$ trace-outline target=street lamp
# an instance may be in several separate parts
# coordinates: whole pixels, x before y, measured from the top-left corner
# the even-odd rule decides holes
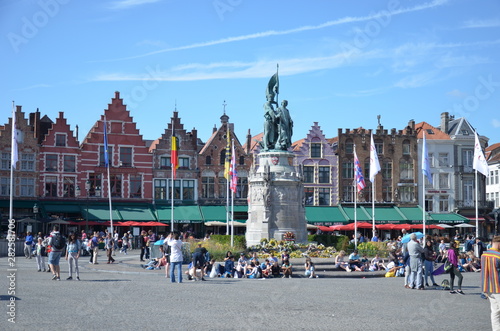
[[[85,232],[88,233],[88,216],[89,198],[89,192],[91,187],[91,183],[90,180],[87,180],[85,184],[86,194],[86,228]]]
[[[33,207],[33,212],[35,219],[35,224],[37,224],[37,220],[37,215],[39,211],[39,208],[36,202]],[[37,229],[38,229],[38,225],[37,225]]]

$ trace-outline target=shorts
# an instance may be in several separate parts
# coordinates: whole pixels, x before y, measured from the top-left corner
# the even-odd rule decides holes
[[[50,252],[48,256],[48,264],[49,264],[53,265],[58,267],[62,252]]]

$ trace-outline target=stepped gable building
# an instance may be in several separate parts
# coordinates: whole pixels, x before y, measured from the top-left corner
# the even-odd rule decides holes
[[[490,174],[486,181],[487,184],[486,189],[486,200],[496,209],[500,209],[500,182],[499,178],[500,166],[500,143],[496,143],[492,145],[487,147],[485,151],[485,157],[488,162]],[[496,217],[500,219],[500,215]]]
[[[453,151],[453,158],[446,160],[439,161],[447,164],[454,169],[453,183],[455,190],[453,199],[455,204],[453,211],[465,216],[475,219],[475,172],[473,168],[473,163],[475,139],[475,130],[471,124],[463,117],[457,119],[452,115],[447,112],[442,112],[439,129],[449,135],[454,144]],[[478,207],[480,215],[485,215],[491,208],[486,201],[486,177],[478,172]],[[483,149],[486,147],[489,139],[478,134],[479,141]]]
[[[292,148],[295,155],[294,164],[297,168],[301,169],[303,176],[305,205],[316,206],[329,206],[336,205],[338,201],[338,179],[337,168],[338,158],[330,143],[326,138],[317,122],[314,122],[313,126],[305,138],[293,143]]]
[[[421,170],[422,151],[423,137],[425,132],[427,151],[432,178],[432,183],[423,175],[422,171],[418,171],[418,183],[425,183],[425,211],[435,213],[445,213],[452,212],[455,208],[455,200],[456,190],[454,178],[454,170],[453,161],[455,158],[454,143],[448,134],[435,127],[425,122],[416,124],[417,135],[419,147],[418,150],[418,166]],[[422,193],[423,185],[419,185],[419,191],[418,195],[419,205],[422,205]]]
[[[373,133],[375,147],[377,151],[381,170],[375,177],[375,203],[394,203],[400,206],[414,206],[418,203],[417,191],[418,170],[417,135],[414,121],[410,120],[406,128],[398,131],[394,128],[389,131],[383,128],[380,123]],[[373,131],[362,128],[354,129],[338,130],[338,140],[336,148],[338,157],[338,180],[339,200],[344,203],[354,202],[354,146],[363,171],[366,185],[362,192],[358,194],[357,201],[361,203],[372,201],[372,190],[373,186],[369,179],[371,135]]]
[[[75,198],[80,195],[79,178],[81,170],[80,157],[80,150],[79,143],[68,125],[63,112],[59,112],[59,116],[49,129],[41,143],[39,157],[38,161],[39,167],[38,195],[40,199],[42,209],[40,210],[42,214],[60,217],[75,217],[79,215],[80,210],[74,202]],[[68,203],[73,201],[73,207],[68,207]]]
[[[115,92],[115,96],[102,116],[94,125],[81,144],[81,164],[79,186],[86,189],[83,193],[94,199],[108,199],[108,185],[110,185],[111,198],[115,201],[152,201],[152,168],[153,158],[146,143],[120,97],[119,92]],[[104,127],[106,119],[110,177],[108,178],[104,155]]]
[[[153,198],[156,204],[162,204],[171,203],[172,193],[171,140],[173,129],[178,140],[178,154],[179,166],[176,172],[176,178],[174,181],[174,204],[194,204],[198,198],[199,176],[198,157],[198,153],[203,146],[197,135],[197,130],[194,128],[189,132],[185,130],[176,110],[175,110],[170,122],[161,137],[155,140],[150,146],[149,151],[153,157],[153,180],[154,194]]]
[[[224,176],[224,168],[226,152],[227,138],[227,131],[230,130],[231,139],[234,139],[238,179],[237,191],[235,196],[234,205],[244,205],[247,203],[248,187],[248,176],[252,161],[251,155],[247,154],[234,132],[234,124],[229,122],[229,117],[224,113],[220,118],[222,123],[218,129],[214,127],[213,133],[199,153],[199,160],[200,182],[198,193],[198,201],[200,205],[226,205],[227,188],[226,179]]]

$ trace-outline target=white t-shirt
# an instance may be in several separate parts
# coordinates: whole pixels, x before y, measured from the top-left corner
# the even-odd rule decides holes
[[[172,247],[171,248],[170,258],[170,262],[181,262],[183,261],[182,248],[182,241],[169,238],[167,242],[168,246]]]

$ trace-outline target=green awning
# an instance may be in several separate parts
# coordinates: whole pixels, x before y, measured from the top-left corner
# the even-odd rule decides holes
[[[200,210],[199,206],[174,206],[174,223],[199,223],[203,222],[203,219]],[[158,215],[159,221],[166,221],[171,222],[171,206],[162,206],[157,208]]]
[[[469,219],[461,215],[454,213],[429,213],[432,219],[437,222],[443,224],[460,224],[471,221]]]
[[[43,204],[42,202],[42,207],[45,211],[47,213],[76,213],[80,214],[81,213],[81,209],[80,205],[74,204],[69,204],[61,203],[53,204],[45,202]]]
[[[82,214],[84,219],[88,219],[90,221],[110,221],[110,214],[108,205],[103,205],[101,206],[89,206],[89,208],[82,208]],[[122,217],[116,208],[112,208],[112,213],[113,221],[123,221]]]
[[[205,222],[210,221],[218,221],[225,222],[226,220],[227,215],[225,206],[202,206],[200,207],[203,218]]]
[[[119,212],[121,216],[124,221],[157,221],[155,215],[151,209],[147,206],[117,206],[116,208]]]
[[[384,224],[388,223],[393,224],[397,224],[406,223],[407,221],[406,217],[396,208],[392,207],[375,207],[375,224]],[[364,211],[370,215],[372,214],[372,209],[367,207],[361,207],[366,210]]]
[[[307,222],[312,224],[317,223],[331,223],[331,225],[336,224],[343,224],[347,222],[347,220],[344,215],[339,209],[338,207],[332,207],[310,206],[306,206],[305,209],[306,218]]]
[[[371,221],[372,219],[371,214],[367,213],[366,210],[360,207],[357,207],[357,221]],[[354,207],[348,207],[340,206],[339,208],[343,210],[343,211],[346,215],[349,221],[354,222]]]
[[[417,223],[422,223],[423,212],[420,206],[415,206],[417,207],[394,207],[397,208],[402,213],[407,220],[406,223],[414,222]]]

